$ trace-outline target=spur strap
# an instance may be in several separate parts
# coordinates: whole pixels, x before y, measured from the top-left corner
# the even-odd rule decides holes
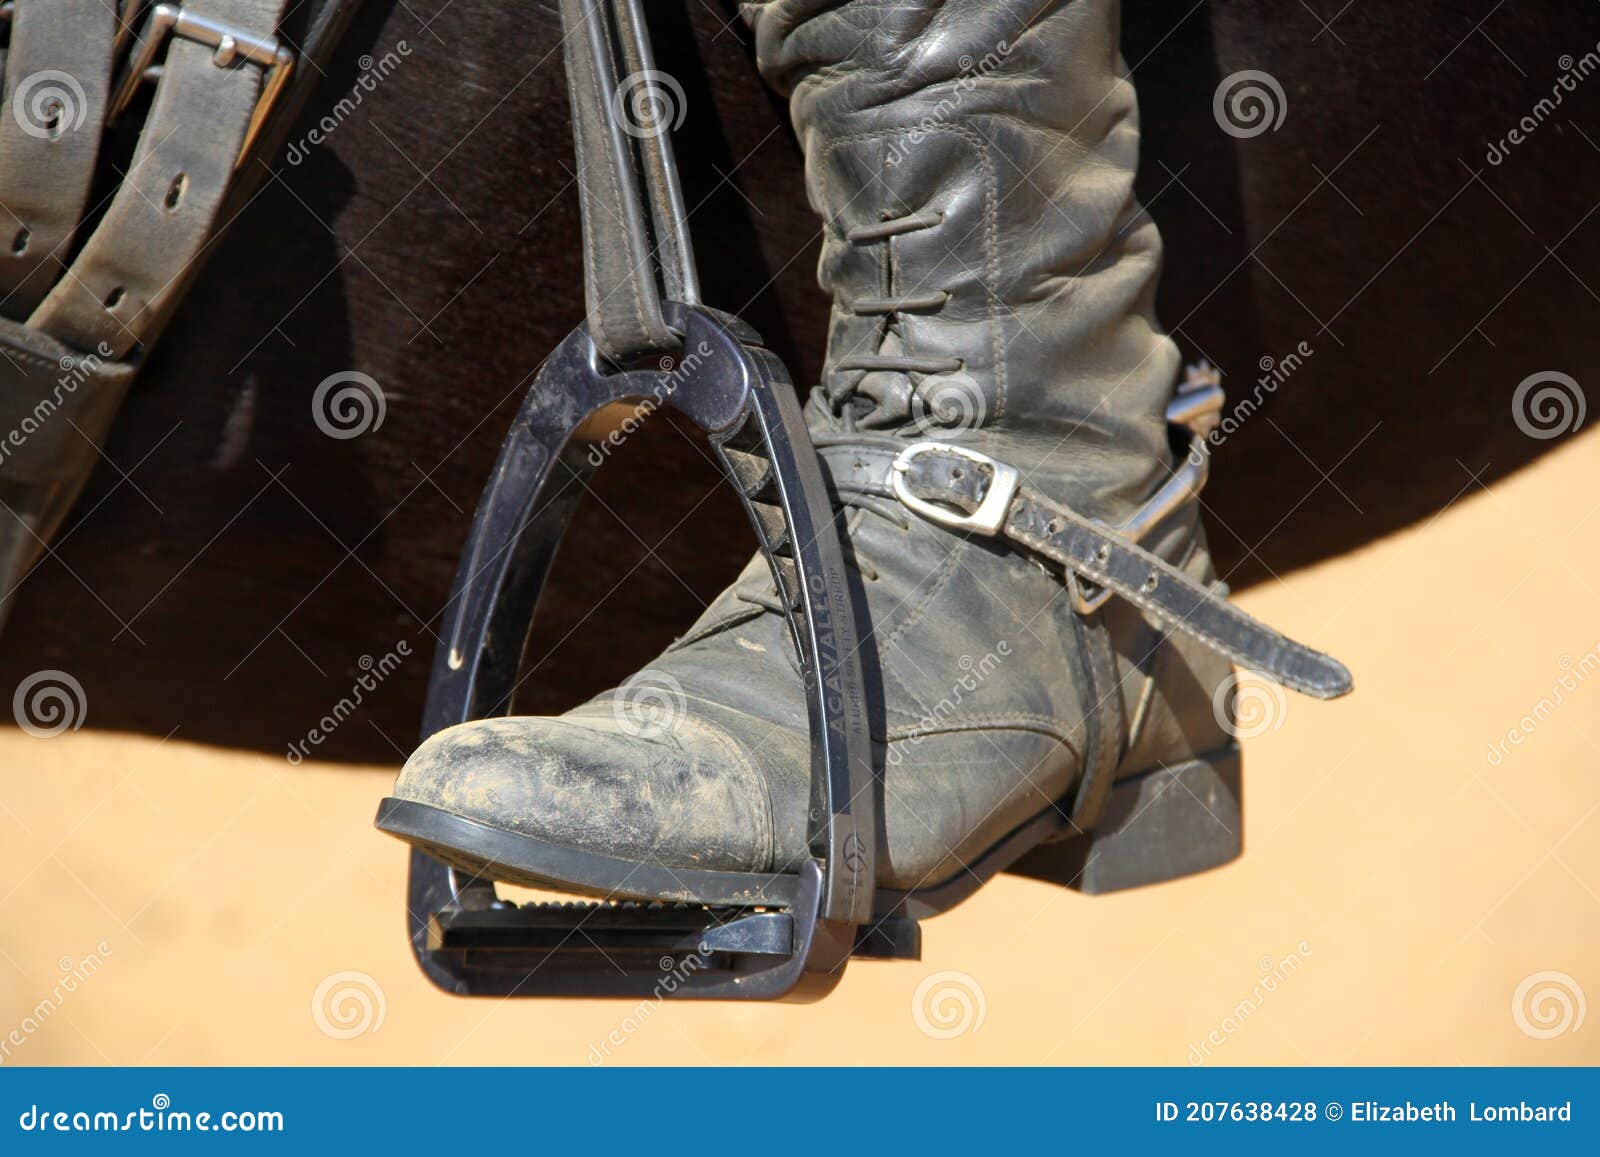
[[[1095,607],[1109,594],[1124,598],[1169,627],[1189,635],[1239,665],[1315,698],[1334,698],[1352,690],[1351,673],[1336,659],[1288,638],[1227,601],[1222,589],[1205,586],[1121,533],[1027,487],[1019,469],[952,442],[924,441],[896,446],[874,443],[838,443],[819,449],[837,489],[895,499],[921,517],[954,531],[1003,538],[1060,565],[1081,594],[1084,583],[1092,584]]]

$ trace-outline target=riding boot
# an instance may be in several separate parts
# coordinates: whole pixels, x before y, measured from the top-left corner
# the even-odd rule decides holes
[[[895,5],[835,0],[780,0],[745,5],[764,76],[788,96],[806,158],[808,196],[824,227],[819,279],[834,301],[824,379],[806,403],[807,423],[831,479],[858,588],[881,806],[878,886],[895,891],[939,890],[1018,852],[1018,831],[1095,836],[1100,854],[1080,858],[1075,883],[1095,891],[1179,875],[1230,859],[1239,849],[1237,754],[1227,711],[1235,658],[1316,696],[1348,690],[1347,672],[1226,606],[1208,555],[1194,495],[1206,468],[1204,414],[1219,402],[1204,371],[1179,383],[1180,354],[1152,317],[1161,241],[1132,194],[1139,139],[1134,91],[1119,56],[1115,0],[923,0]],[[443,838],[380,815],[379,825],[472,872],[581,892],[604,892],[565,850],[577,849],[608,862],[607,879],[626,878],[616,862],[689,869],[793,872],[807,857],[810,778],[806,694],[766,564],[759,556],[684,636],[624,685],[556,718],[509,717],[458,725],[427,739],[402,769],[394,799],[468,821]]]

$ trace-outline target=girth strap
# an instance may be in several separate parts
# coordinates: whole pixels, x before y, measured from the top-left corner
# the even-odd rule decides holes
[[[6,56],[4,111],[0,119],[0,289],[6,315],[27,316],[65,269],[69,246],[86,208],[108,110],[118,29],[118,11],[103,0],[59,0],[43,5],[24,1],[12,9],[10,49]]]
[[[820,449],[837,489],[894,498],[919,515],[951,530],[1007,539],[1062,566],[1070,582],[1086,581],[1129,601],[1169,627],[1189,635],[1235,663],[1318,699],[1341,696],[1353,688],[1349,671],[1335,659],[1292,640],[1228,602],[1226,598],[1115,531],[1023,485],[1019,470],[955,443],[924,441],[895,447],[879,444],[833,444]]]
[[[11,22],[10,51],[0,52],[5,104],[0,113],[0,624],[9,611],[15,590],[43,553],[91,471],[115,413],[140,365],[226,227],[269,172],[261,159],[281,141],[361,0],[137,0],[7,0],[0,15]],[[129,167],[106,200],[90,205],[96,170],[106,165],[106,129],[149,83],[155,88]],[[282,37],[279,21],[291,17],[299,46]]]
[[[214,236],[242,146],[270,72],[278,66],[242,53],[231,61],[203,28],[225,28],[235,40],[272,44],[288,0],[186,0],[180,5],[154,6],[133,47],[131,69],[136,69],[141,49],[157,52],[163,39],[168,41],[155,96],[130,168],[104,216],[72,264],[70,274],[58,281],[29,320],[31,325],[77,348],[88,350],[104,346],[119,358],[162,326],[188,283],[190,270]],[[141,77],[124,73],[115,96],[125,103]],[[179,13],[172,23],[163,19],[166,11]]]

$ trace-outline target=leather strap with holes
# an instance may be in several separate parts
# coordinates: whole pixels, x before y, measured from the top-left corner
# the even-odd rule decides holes
[[[1338,697],[1352,690],[1352,676],[1340,661],[1288,638],[1227,601],[1220,592],[1202,584],[1154,554],[1066,506],[1019,484],[1009,501],[997,534],[1128,600],[1167,627],[1190,636],[1237,664],[1318,699]],[[972,456],[924,442],[909,460],[893,447],[881,445],[833,445],[820,448],[836,487],[892,498],[899,497],[891,479],[898,461],[904,463],[900,484],[919,500],[967,516],[981,509],[997,477],[996,463],[975,462]]]
[[[0,127],[0,623],[17,589],[41,556],[99,458],[101,444],[138,368],[224,231],[269,173],[262,159],[275,153],[360,4],[356,0],[96,0],[4,0],[0,7],[0,66],[4,74]],[[125,173],[103,147],[112,122],[150,88],[153,93]],[[279,23],[291,14],[296,44],[290,44]]]
[[[313,6],[297,53],[279,39],[281,22],[291,10],[290,0],[120,0],[12,0],[10,49],[5,62],[5,109],[0,111],[0,313],[72,348],[119,360],[148,346],[163,328],[248,187],[258,185],[266,170],[241,152],[269,81],[288,82],[262,109],[279,137],[353,15],[360,0],[328,0]],[[154,90],[129,168],[104,202],[88,204],[91,180],[106,164],[101,144],[132,62],[147,43],[160,65],[150,75]],[[243,44],[279,48],[282,68],[243,49]],[[78,235],[86,220],[95,222],[86,238]]]
[[[70,245],[86,209],[109,103],[118,23],[118,11],[101,0],[57,0],[44,4],[23,0],[13,6],[0,127],[0,268],[0,310],[12,317],[27,317],[66,268]]]

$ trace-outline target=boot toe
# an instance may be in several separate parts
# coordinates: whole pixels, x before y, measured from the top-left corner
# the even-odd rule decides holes
[[[699,719],[680,720],[669,733],[642,733],[603,705],[557,718],[497,718],[456,725],[427,739],[408,760],[393,791],[396,798],[437,808],[504,832],[622,860],[684,868],[735,871],[763,871],[771,859],[772,827],[764,787],[743,750],[716,726]]]

